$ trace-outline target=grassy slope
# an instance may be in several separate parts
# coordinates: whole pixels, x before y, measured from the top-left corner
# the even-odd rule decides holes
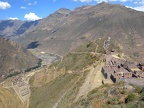
[[[42,72],[35,74],[35,76],[31,78],[30,82],[32,86],[31,89],[30,105],[29,108],[52,108],[59,100],[58,107],[59,108],[67,108],[68,106],[72,106],[80,87],[81,87],[84,82],[87,75],[86,74],[86,73],[83,74],[84,69],[89,66],[98,63],[98,62],[100,59],[100,58],[105,52],[103,48],[103,44],[104,40],[102,39],[100,39],[81,46],[74,50],[74,52],[67,54],[63,59],[56,62],[49,66],[49,70],[47,74],[43,74],[46,72]],[[36,82],[36,84],[40,84],[41,87],[35,86],[34,86]],[[90,52],[95,52],[96,48],[98,52],[99,53],[92,53]],[[69,74],[66,72],[71,71],[72,73]],[[80,72],[78,73],[73,73],[73,72]],[[60,71],[65,71],[64,73]],[[57,77],[53,77],[57,75]],[[64,74],[60,74],[61,73],[62,73]],[[37,80],[36,78],[37,75]],[[43,77],[38,77],[41,76]],[[51,75],[51,79],[50,77]]]
[[[15,93],[12,89],[10,90],[0,87],[0,108],[24,108],[23,104],[22,103]]]
[[[49,83],[43,86],[38,88],[39,87],[35,88],[36,87],[31,88],[31,91],[30,104],[29,108],[52,108],[56,102],[60,99],[62,95],[66,92],[66,95],[63,97],[61,102],[60,103],[60,108],[64,108],[63,105],[66,106],[67,106],[70,101],[71,103],[71,98],[73,101],[73,97],[74,98],[79,87],[83,80],[85,75],[82,75],[82,78],[81,75],[77,74],[64,74],[66,75],[62,75],[56,78],[56,79]],[[74,84],[79,77],[80,77],[80,80],[72,87],[70,86]],[[70,91],[67,91],[68,90]],[[67,101],[64,101],[65,100]]]
[[[75,99],[80,87],[82,86],[83,82],[84,82],[87,75],[87,72],[85,72],[85,73],[80,75],[79,80],[78,78],[74,85],[72,85],[70,89],[66,92],[65,96],[63,97],[58,105],[58,108],[67,108],[67,107],[72,105]]]
[[[98,61],[101,55],[102,57],[102,54],[105,54],[105,50],[103,48],[103,44],[104,40],[107,40],[105,39],[98,40],[100,39],[97,40],[93,42],[90,42],[86,44],[80,46],[74,50],[74,52],[68,54],[64,57],[62,61],[58,61],[54,63],[50,66],[50,68],[52,67],[56,67],[57,71],[58,71],[64,67],[65,67],[66,71],[71,70],[75,71],[79,71],[86,67],[86,66],[91,65],[96,61]],[[100,53],[98,54],[93,54],[90,52],[95,52],[96,48],[97,50],[96,52]]]
[[[122,83],[118,83],[111,85],[103,85],[98,88],[95,89],[88,93],[87,97],[81,97],[77,103],[72,106],[75,107],[79,106],[83,108],[87,108],[91,106],[94,108],[143,108],[144,104],[144,101],[141,100],[144,99],[144,93],[140,93],[139,91],[140,91],[139,87],[135,87],[135,89],[127,90],[129,89],[124,89],[124,83],[120,82]],[[127,99],[129,99],[128,103],[127,101],[126,103]]]
[[[104,54],[106,53],[103,47],[104,41],[108,39],[106,38],[101,38],[96,40],[95,40],[92,42],[90,42],[80,46],[73,51],[78,52],[94,52],[97,51],[95,52]]]
[[[30,81],[31,85],[34,86],[35,84],[36,83],[40,85],[42,87],[31,87],[31,91],[30,104],[29,108],[51,108],[61,97],[64,93],[65,93],[64,97],[61,100],[58,105],[59,108],[64,108],[68,106],[68,104],[72,102],[72,100],[74,100],[79,89],[82,84],[83,83],[86,76],[86,74],[82,73],[76,74],[74,73],[62,75],[59,74],[62,68],[65,68],[66,71],[80,71],[87,66],[92,64],[99,59],[99,55],[93,55],[88,53],[80,54],[76,54],[70,53],[64,57],[62,61],[59,61],[51,65],[47,74],[44,73],[46,72],[40,72],[33,76]],[[57,74],[61,75],[56,77],[55,81],[53,77],[51,81],[51,82],[48,81],[50,75],[52,77],[56,75]],[[41,75],[42,77],[37,79],[37,81],[35,80],[36,76],[40,76]],[[57,68],[54,70],[53,66]],[[49,82],[49,83],[43,83],[45,82]]]
[[[69,54],[65,57],[64,57],[63,61],[59,64],[57,68],[58,70],[62,68],[63,67],[65,67],[66,70],[69,71],[67,70],[79,71],[86,67],[87,66],[92,64],[96,61],[98,61],[99,57],[99,55],[94,55],[86,53],[88,54],[82,53],[84,54],[82,54],[71,53]]]

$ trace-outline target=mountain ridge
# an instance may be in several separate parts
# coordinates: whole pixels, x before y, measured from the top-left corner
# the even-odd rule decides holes
[[[144,25],[143,21],[144,17],[144,13],[126,7],[122,5],[116,4],[111,4],[103,2],[99,4],[91,6],[85,6],[79,7],[75,9],[72,11],[65,9],[60,9],[47,17],[43,19],[39,20],[37,25],[26,30],[25,32],[13,39],[14,40],[22,45],[27,48],[28,45],[32,43],[37,42],[39,45],[34,49],[46,52],[48,52],[55,53],[60,55],[64,55],[71,51],[80,45],[86,42],[91,41],[98,38],[109,37],[110,37],[116,40],[119,45],[120,45],[124,52],[132,56],[136,53],[143,52],[143,49],[139,46],[143,46],[142,40],[144,40]],[[141,57],[142,54],[137,54]],[[133,50],[133,52],[130,51]]]
[[[47,37],[44,39],[48,39],[50,37],[54,38],[57,37],[62,37],[64,34],[65,36],[63,40],[66,40],[68,36],[69,39],[70,38],[79,38],[77,37],[81,35],[81,38],[83,34],[86,33],[85,35],[87,35],[88,34],[87,38],[93,38],[96,36],[94,35],[99,35],[99,37],[100,37],[106,33],[108,32],[110,36],[112,34],[113,36],[118,34],[118,35],[122,33],[117,33],[109,32],[112,31],[116,31],[114,30],[112,30],[116,27],[122,29],[121,31],[119,30],[115,30],[118,32],[124,31],[125,32],[126,32],[124,26],[128,26],[125,28],[129,28],[131,29],[133,27],[129,27],[129,24],[125,23],[128,19],[133,13],[133,11],[135,12],[137,11],[132,10],[120,5],[114,5],[103,3],[92,7],[86,8],[88,9],[84,9],[82,8],[84,7],[80,7],[81,11],[77,11],[77,9],[73,11],[64,19],[61,22],[58,26],[59,27],[55,27],[53,31],[55,30],[57,31],[51,34],[47,34]],[[121,9],[121,8],[123,9],[124,8],[129,14],[128,18],[120,18],[120,16],[122,17],[126,17],[123,15],[124,13]],[[131,21],[127,23],[135,22],[134,23],[137,21]],[[71,37],[69,36],[68,35],[73,34],[73,36]],[[100,28],[105,29],[103,30],[99,30]],[[90,34],[86,32],[91,32],[91,36]],[[77,29],[71,29],[75,27]],[[71,33],[74,31],[76,33]],[[120,11],[118,14],[117,11]],[[108,29],[112,29],[109,31],[108,30]],[[95,8],[97,9],[99,10],[95,10]],[[112,16],[110,15],[108,14],[112,14]],[[134,20],[135,18],[131,19]],[[109,12],[109,13],[106,12],[110,11]],[[103,24],[100,23],[103,22]],[[89,29],[87,28],[88,26],[89,28]],[[60,28],[59,29],[55,29],[58,28]],[[138,24],[133,24],[136,25]],[[123,23],[124,21],[124,25]],[[67,35],[65,35],[66,33]],[[99,11],[100,10],[102,11]],[[69,23],[71,24],[68,24]],[[74,24],[75,23],[77,24]]]

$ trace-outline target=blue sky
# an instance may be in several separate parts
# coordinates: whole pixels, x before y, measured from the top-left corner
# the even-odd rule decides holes
[[[103,1],[108,2],[114,4],[121,4],[129,7],[140,11],[144,11],[144,0],[0,0],[0,20],[11,19],[28,20],[35,20],[47,17],[50,14],[61,8],[67,8],[71,10],[75,9],[77,7],[85,5],[95,5]]]

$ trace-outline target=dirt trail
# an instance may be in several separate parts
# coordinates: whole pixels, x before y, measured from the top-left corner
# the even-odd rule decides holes
[[[87,76],[84,83],[83,84],[80,88],[76,98],[75,101],[77,101],[79,97],[84,96],[86,96],[88,92],[97,87],[101,86],[102,85],[102,81],[104,78],[101,72],[101,70],[104,65],[104,63],[102,63],[98,65],[94,68],[95,67],[91,67],[91,70]]]
[[[104,78],[104,77],[101,72],[101,70],[104,65],[104,63],[102,63],[96,67],[94,71],[94,75],[93,73],[94,77],[94,79],[91,85],[92,85],[90,89],[92,90],[93,89],[102,85],[102,81]]]
[[[69,52],[72,54],[90,54],[94,55],[96,54],[100,54],[102,53],[94,52]],[[97,49],[96,48],[96,50],[97,50]]]
[[[24,102],[24,100],[23,99],[18,92],[13,85],[13,84],[12,82],[12,86],[15,92],[21,101],[23,104]]]

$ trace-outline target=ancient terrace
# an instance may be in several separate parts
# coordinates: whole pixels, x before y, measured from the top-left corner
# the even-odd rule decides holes
[[[141,70],[144,70],[143,65],[137,65],[137,63],[131,62],[124,59],[122,59],[116,56],[116,55],[109,54],[107,55],[106,56],[106,61],[105,65],[102,69],[102,73],[106,79],[110,79],[114,82],[123,81],[131,79],[144,78],[144,72]]]

